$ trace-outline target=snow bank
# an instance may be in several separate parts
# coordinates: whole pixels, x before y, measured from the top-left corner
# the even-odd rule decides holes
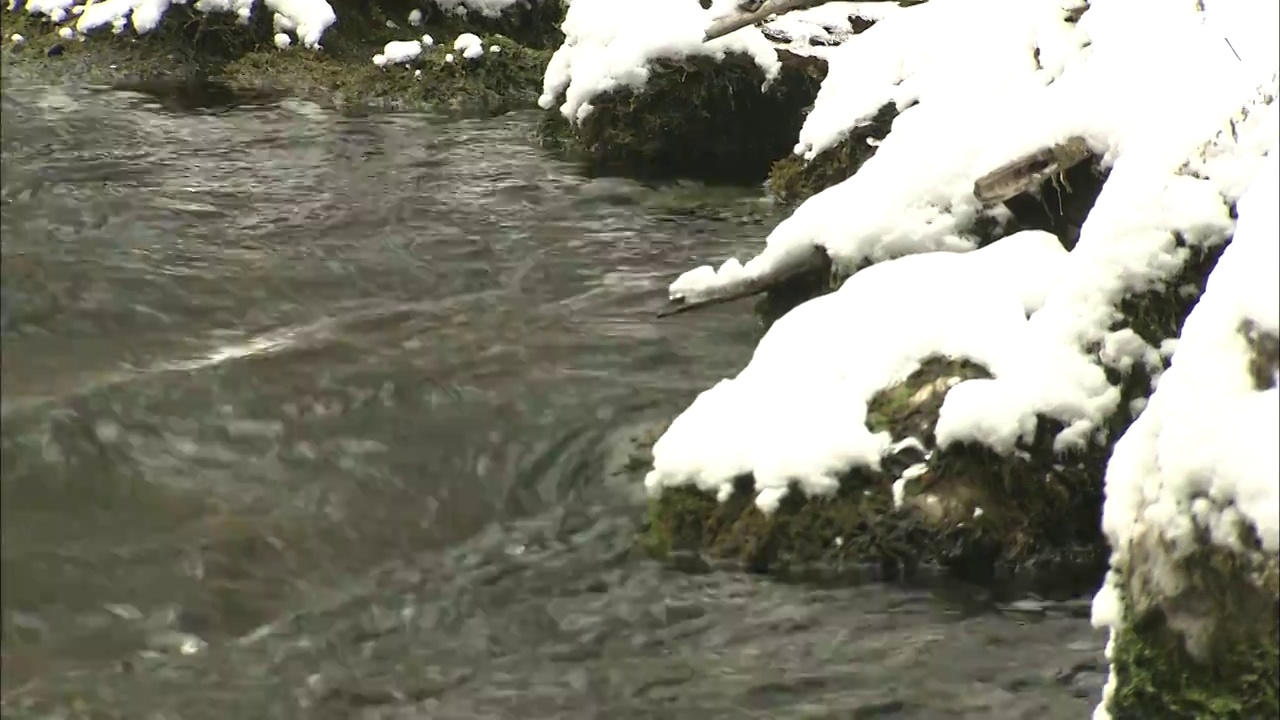
[[[1028,314],[1038,309],[1059,276],[1068,255],[1054,235],[1038,231],[1018,233],[973,253],[922,253],[877,265],[854,275],[839,291],[804,304],[778,320],[761,341],[749,365],[734,380],[726,380],[702,394],[671,426],[654,447],[654,465],[645,482],[650,491],[690,483],[727,499],[736,477],[750,473],[755,477],[758,505],[767,512],[774,508],[794,479],[811,495],[835,491],[838,476],[853,465],[875,468],[892,441],[887,433],[871,433],[865,426],[866,406],[877,391],[906,379],[931,354],[971,359],[997,374],[1017,363]],[[874,308],[893,308],[893,312],[877,312]]]
[[[1218,12],[1223,21],[1208,25],[1192,5],[1173,9],[1157,0],[1098,0],[1077,25],[1057,0],[933,0],[895,13],[843,44],[832,54],[828,76],[801,133],[797,151],[810,156],[832,146],[890,102],[904,110],[874,156],[854,177],[813,197],[769,236],[765,250],[743,267],[752,275],[764,274],[799,247],[820,246],[847,268],[912,252],[971,248],[974,240],[964,234],[982,210],[972,194],[974,181],[1004,162],[1077,135],[1088,139],[1092,148],[1113,161],[1128,142],[1142,140],[1154,117],[1170,118],[1179,128],[1219,122],[1241,105],[1241,86],[1257,86],[1257,71],[1235,58],[1222,33],[1241,38],[1259,32],[1231,16],[1242,14],[1269,28],[1273,4],[1239,2]],[[671,288],[672,295],[691,299],[717,282],[703,271],[700,283],[681,277]],[[1187,97],[1204,89],[1211,98],[1230,97],[1229,103],[1183,113]],[[1272,58],[1264,48],[1250,55],[1263,66]]]
[[[66,17],[66,8],[83,8],[75,24],[75,31],[85,33],[110,25],[118,31],[128,21],[138,34],[146,34],[156,29],[171,5],[170,0],[101,0],[81,5],[72,0],[38,0],[27,4],[28,12],[45,14],[58,23]],[[273,22],[277,34],[292,32],[303,46],[310,48],[319,48],[322,36],[336,21],[336,15],[327,0],[265,0],[266,7],[274,13]],[[256,0],[198,0],[193,4],[196,10],[205,13],[223,12],[235,14],[241,23],[248,23]],[[286,47],[291,44],[274,37],[276,47]]]
[[[622,88],[639,89],[649,80],[651,62],[664,58],[678,59],[698,54],[721,59],[728,53],[742,53],[751,57],[764,73],[767,82],[777,76],[780,66],[774,46],[755,28],[747,27],[705,44],[702,37],[710,22],[736,4],[736,0],[716,0],[709,10],[690,0],[575,0],[569,7],[562,29],[566,37],[546,68],[540,107],[550,110],[560,101],[559,111],[572,123],[580,122],[592,111],[591,100],[598,95]]]
[[[1146,408],[1117,444],[1107,470],[1103,525],[1113,550],[1113,571],[1094,603],[1094,623],[1112,628],[1113,638],[1121,623],[1120,570],[1128,566],[1134,545],[1140,545],[1161,562],[1149,562],[1151,587],[1145,591],[1163,599],[1176,597],[1188,589],[1178,564],[1207,541],[1234,554],[1250,555],[1259,551],[1241,538],[1256,535],[1260,551],[1274,557],[1280,550],[1280,454],[1276,453],[1280,430],[1280,393],[1275,386],[1259,390],[1248,370],[1252,352],[1241,328],[1249,324],[1274,337],[1280,330],[1280,155],[1274,149],[1238,205],[1239,218],[1233,239],[1211,275],[1204,296],[1187,319],[1172,362]],[[1106,717],[1105,701],[1097,717]],[[1108,699],[1116,683],[1108,683]]]
[[[744,265],[729,261],[721,274],[702,267],[673,282],[671,296],[692,299],[708,288],[763,272],[818,245],[847,269],[912,253],[972,250],[975,241],[963,234],[983,210],[973,195],[974,181],[1009,160],[1081,136],[1112,171],[1042,307],[1017,334],[1019,348],[1002,355],[993,379],[965,381],[948,392],[936,430],[939,445],[973,440],[1005,453],[1035,428],[1037,414],[1059,419],[1068,428],[1056,438],[1058,450],[1081,445],[1115,409],[1120,397],[1103,369],[1159,356],[1160,338],[1141,338],[1128,329],[1112,332],[1123,296],[1159,288],[1196,249],[1223,242],[1231,231],[1230,206],[1279,132],[1273,99],[1277,93],[1277,3],[1205,0],[1206,10],[1154,0],[1096,0],[1074,25],[1056,0],[935,0],[899,11],[842,46],[801,136],[801,151],[817,152],[887,101],[906,106],[876,154],[852,178],[811,198],[771,234],[764,252]],[[939,303],[928,282],[902,275],[899,280],[910,292],[884,287],[885,297],[864,293],[862,304],[827,313],[840,299],[814,301],[792,312],[806,319],[785,323],[793,345],[813,354],[836,352],[838,360],[793,355],[755,382],[724,383],[709,391],[678,419],[655,452],[655,487],[687,482],[720,489],[728,472],[764,471],[763,487],[775,487],[784,474],[811,491],[829,487],[833,471],[875,462],[875,451],[859,428],[863,387],[851,393],[846,384],[863,362],[842,345],[854,329],[873,328],[876,334],[857,334],[861,353],[892,354],[897,343],[917,343],[911,324],[929,326],[927,314],[911,308],[904,319],[866,320],[877,312],[898,313],[903,293],[930,307]],[[823,397],[828,428],[776,407],[780,392]],[[947,280],[954,302],[984,290],[977,281]],[[890,372],[856,383],[890,381]],[[771,434],[795,440],[770,443]],[[795,436],[801,426],[813,437]]]

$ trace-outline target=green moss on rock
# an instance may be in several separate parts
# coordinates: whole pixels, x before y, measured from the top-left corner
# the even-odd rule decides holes
[[[773,163],[768,178],[768,188],[775,198],[784,203],[796,204],[821,191],[851,177],[875,153],[878,142],[888,135],[892,121],[898,112],[894,104],[890,103],[882,107],[868,124],[853,129],[846,138],[809,161],[797,154],[789,154]]]
[[[1144,558],[1135,558],[1123,582],[1126,620],[1115,636],[1112,661],[1115,689],[1108,707],[1114,720],[1145,720],[1152,717],[1173,720],[1239,720],[1280,717],[1280,628],[1276,625],[1280,609],[1277,563],[1274,554],[1260,564],[1226,549],[1205,547],[1176,563],[1188,580],[1182,593],[1176,598],[1143,597],[1148,585],[1142,577]],[[1188,636],[1177,619],[1181,613],[1191,613],[1195,637]]]
[[[750,570],[784,575],[855,574],[861,577],[902,578],[935,568],[974,582],[999,585],[1014,577],[1031,582],[1042,593],[1065,596],[1095,587],[1105,567],[1106,550],[1097,521],[1101,507],[1100,458],[1057,458],[1040,447],[1053,441],[1047,429],[1021,457],[1003,458],[984,448],[963,446],[933,451],[932,429],[946,391],[962,379],[989,376],[981,366],[959,359],[929,358],[904,382],[877,395],[870,404],[869,421],[900,439],[915,438],[919,445],[907,445],[885,460],[882,471],[855,470],[843,477],[834,496],[807,498],[799,491],[789,493],[776,513],[765,515],[756,508],[751,478],[740,478],[730,499],[719,504],[711,494],[688,487],[669,489],[651,503],[648,547],[660,556],[676,551],[694,551],[733,561]],[[928,468],[906,483],[901,506],[894,506],[894,485],[901,472],[914,465]]]
[[[471,114],[499,114],[513,109],[534,107],[538,95],[542,70],[549,56],[549,51],[526,48],[505,37],[495,35],[482,38],[486,46],[496,45],[502,48],[500,53],[489,52],[474,61],[457,58],[452,63],[444,61],[449,49],[438,46],[426,49],[415,63],[378,68],[366,57],[353,57],[335,53],[314,53],[292,50],[262,49],[245,55],[223,67],[219,76],[240,87],[263,85],[289,88],[298,92],[329,97],[339,104],[410,106],[422,105]],[[415,70],[421,70],[421,77],[415,77]]]
[[[594,170],[645,176],[683,176],[740,181],[764,178],[771,162],[791,151],[803,118],[803,109],[811,105],[826,71],[824,60],[800,56],[780,51],[782,67],[779,77],[763,92],[764,74],[750,57],[732,53],[719,61],[703,56],[655,61],[649,80],[641,90],[622,89],[606,93],[592,100],[593,110],[580,124],[570,127],[557,110],[550,111],[541,132],[547,146],[567,148],[569,155]]]
[[[796,567],[879,567],[882,571],[905,572],[935,566],[964,579],[999,585],[1010,578],[1046,594],[1065,595],[1096,589],[1105,569],[1108,550],[1100,530],[1103,473],[1112,448],[1151,392],[1152,369],[1139,363],[1127,369],[1107,368],[1109,380],[1120,390],[1117,408],[1081,450],[1057,453],[1053,442],[1063,428],[1059,422],[1041,416],[1033,437],[1007,457],[983,447],[963,444],[936,449],[933,431],[946,391],[962,380],[989,376],[984,368],[957,358],[927,358],[904,382],[879,392],[868,404],[867,428],[889,433],[898,442],[898,452],[883,459],[882,471],[857,470],[844,477],[834,497],[806,499],[794,491],[775,515],[767,517],[754,508],[751,478],[742,478],[731,500],[719,505],[710,495],[686,488],[668,491],[651,506],[651,544],[658,549],[694,550],[735,560],[750,569],[786,574]],[[1188,247],[1180,270],[1149,289],[1122,298],[1116,305],[1117,320],[1112,329],[1131,328],[1154,347],[1177,334],[1202,291],[1224,245]],[[1259,338],[1253,372],[1257,383],[1274,383],[1276,342]],[[900,508],[892,503],[893,483],[912,465],[912,478],[902,486]]]

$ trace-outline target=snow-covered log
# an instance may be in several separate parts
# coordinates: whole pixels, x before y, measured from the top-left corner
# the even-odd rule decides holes
[[[689,271],[670,286],[672,302],[697,303],[730,288],[752,287],[820,251],[849,279],[835,292],[801,304],[772,326],[744,371],[701,394],[657,442],[647,484],[654,499],[650,539],[657,550],[693,550],[739,558],[752,568],[777,570],[808,563],[938,564],[977,579],[1031,566],[1079,569],[1084,585],[1099,583],[1107,546],[1099,528],[1103,470],[1113,447],[1161,379],[1181,327],[1234,230],[1234,205],[1266,153],[1277,145],[1277,25],[1273,5],[1227,0],[1173,6],[1153,0],[1096,0],[1085,11],[1050,0],[932,0],[893,14],[836,49],[820,94],[799,135],[798,153],[815,157],[855,133],[888,104],[898,112],[873,155],[850,177],[809,199],[771,233],[757,258]],[[1029,203],[1066,223],[1035,223]]]

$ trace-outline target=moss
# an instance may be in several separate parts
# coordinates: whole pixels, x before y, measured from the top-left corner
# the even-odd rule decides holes
[[[325,95],[340,105],[426,106],[470,114],[498,114],[514,109],[535,106],[543,66],[549,56],[547,51],[525,48],[502,36],[487,36],[483,39],[487,46],[496,44],[502,48],[501,54],[488,53],[475,61],[446,62],[444,56],[450,51],[439,46],[425,50],[417,62],[411,65],[380,68],[372,64],[367,57],[355,58],[329,53],[311,53],[289,50],[263,49],[248,54],[228,64],[219,76],[240,87],[263,85],[289,88],[294,91],[312,95]],[[414,70],[422,70],[422,77],[415,77]]]
[[[874,432],[889,432],[898,440],[909,436],[927,440],[928,446],[933,444],[933,426],[948,389],[962,380],[977,378],[991,378],[990,373],[980,365],[961,359],[933,357],[927,359],[904,382],[876,394],[868,404],[867,427]]]
[[[834,496],[807,498],[800,492],[789,493],[776,513],[765,515],[755,507],[751,478],[740,478],[730,499],[718,504],[710,494],[686,487],[668,490],[651,503],[648,548],[660,555],[675,551],[697,551],[736,561],[746,569],[783,575],[855,573],[862,577],[899,578],[938,569],[962,579],[1001,587],[1015,579],[1047,595],[1067,596],[1096,587],[1105,567],[1106,549],[1097,521],[1101,508],[1101,454],[1058,459],[1051,451],[1053,433],[1048,423],[1021,457],[1005,458],[981,447],[961,446],[925,454],[933,448],[932,429],[945,393],[957,379],[988,376],[983,367],[961,360],[930,357],[902,383],[877,395],[869,405],[869,422],[899,438],[916,437],[919,448],[906,447],[884,460],[883,471],[856,470],[843,477]],[[892,488],[902,469],[924,461],[929,469],[906,484],[905,502],[895,508]]]
[[[323,38],[324,52],[313,52],[302,48],[276,49],[268,12],[256,12],[248,28],[237,23],[231,14],[197,12],[189,6],[173,6],[157,31],[141,36],[97,31],[86,42],[64,41],[56,36],[57,26],[21,12],[4,13],[4,35],[18,32],[29,38],[25,47],[6,47],[6,59],[34,59],[52,75],[81,75],[92,81],[106,81],[145,91],[159,88],[137,85],[155,79],[178,79],[187,85],[206,81],[223,82],[240,91],[255,93],[265,88],[301,94],[338,105],[423,106],[472,114],[497,114],[516,108],[535,107],[543,72],[552,50],[525,46],[502,34],[485,35],[485,45],[500,45],[501,53],[488,53],[474,61],[444,62],[447,46],[462,31],[477,31],[467,20],[451,16],[417,28],[388,28],[387,20],[403,23],[414,3],[398,6],[360,2],[335,2],[340,21]],[[411,66],[375,67],[370,60],[389,41],[422,35],[425,31],[440,41]],[[543,34],[559,20],[558,2],[530,6],[524,14],[490,22],[529,35],[534,30],[525,23],[550,23],[538,26]],[[47,58],[47,51],[56,44],[64,49],[61,57]],[[422,70],[422,78],[414,78],[414,69]]]
[[[784,203],[796,204],[821,191],[851,177],[875,153],[877,145],[867,142],[882,140],[888,135],[892,121],[899,111],[892,102],[882,107],[867,125],[856,128],[835,146],[808,160],[799,155],[789,154],[773,163],[768,178],[768,188],[775,198]]]
[[[1212,622],[1210,637],[1198,639],[1194,651],[1163,605],[1157,603],[1139,611],[1140,599],[1125,597],[1126,624],[1120,628],[1115,639],[1112,663],[1116,686],[1109,708],[1115,720],[1143,720],[1156,717],[1172,720],[1226,720],[1280,717],[1280,628],[1276,625],[1280,606],[1275,586],[1276,568],[1274,555],[1261,583],[1257,571],[1239,556],[1217,548],[1200,550],[1178,563],[1187,573],[1188,586],[1181,600],[1193,595],[1198,618]],[[1127,592],[1135,589],[1130,577]]]
[[[730,54],[720,61],[704,56],[656,61],[649,80],[639,92],[622,88],[593,99],[593,111],[579,124],[570,128],[557,111],[551,111],[541,130],[547,146],[567,148],[569,155],[596,172],[618,172],[647,177],[685,176],[737,182],[763,180],[770,163],[790,150],[799,131],[804,108],[812,103],[825,72],[825,62],[781,51],[782,69],[779,77],[763,92],[764,75],[752,59],[742,54]]]
[[[1121,317],[1111,329],[1127,326],[1157,349],[1164,340],[1179,337],[1183,323],[1203,292],[1209,276],[1226,246],[1224,242],[1208,247],[1198,245],[1188,248],[1180,242],[1188,255],[1176,275],[1143,292],[1130,294],[1119,303],[1118,308]]]

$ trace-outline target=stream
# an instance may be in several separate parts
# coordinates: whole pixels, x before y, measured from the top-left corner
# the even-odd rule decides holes
[[[1086,718],[1101,692],[1105,636],[1088,626],[1088,602],[995,604],[974,588],[788,584],[738,573],[677,571],[633,549],[646,507],[636,449],[703,389],[744,367],[761,332],[745,302],[657,321],[667,282],[694,265],[747,256],[783,214],[757,189],[586,177],[533,144],[535,113],[457,121],[425,113],[347,114],[291,97],[223,109],[173,107],[144,94],[6,79],[2,110],[2,466],[0,476],[3,582],[3,710],[6,718],[235,719],[693,718]]]

